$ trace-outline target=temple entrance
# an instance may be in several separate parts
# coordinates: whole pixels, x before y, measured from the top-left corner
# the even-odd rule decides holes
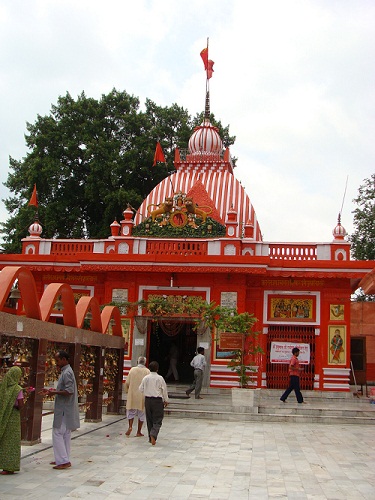
[[[310,364],[305,366],[300,377],[300,383],[301,389],[308,390],[313,390],[314,386],[315,360],[315,328],[310,326],[277,325],[268,327],[267,349],[267,388],[274,389],[285,389],[289,384],[289,364],[270,363],[271,342],[290,342],[310,344]]]
[[[148,362],[155,361],[159,362],[159,374],[166,378],[167,382],[172,383],[176,382],[186,384],[191,383],[193,379],[193,370],[190,363],[196,352],[197,344],[197,334],[193,328],[195,323],[178,319],[172,320],[159,320],[151,323],[151,329],[149,339],[148,358]],[[178,380],[174,379],[178,376]]]

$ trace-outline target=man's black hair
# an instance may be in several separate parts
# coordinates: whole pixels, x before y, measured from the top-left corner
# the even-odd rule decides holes
[[[57,352],[58,355],[60,359],[61,359],[65,358],[68,362],[69,360],[69,353],[63,350],[61,350]]]
[[[197,351],[199,355],[200,354],[203,354],[204,352],[204,348],[202,347],[198,347]]]
[[[152,372],[157,372],[159,368],[159,363],[157,361],[153,361],[151,362],[150,362],[149,366],[149,370]]]
[[[297,353],[298,352],[300,352],[300,350],[296,347],[292,349],[292,353],[293,355]]]

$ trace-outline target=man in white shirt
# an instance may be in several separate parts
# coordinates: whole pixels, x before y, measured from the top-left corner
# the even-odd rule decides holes
[[[198,353],[193,359],[190,364],[194,369],[194,379],[193,383],[187,391],[186,389],[186,395],[190,398],[190,393],[195,389],[195,399],[203,399],[200,394],[202,388],[203,376],[204,370],[206,366],[206,362],[204,354],[204,347],[198,347]]]
[[[148,429],[149,441],[154,446],[156,442],[162,423],[164,415],[164,409],[168,404],[168,396],[167,387],[164,378],[158,374],[159,365],[157,361],[152,361],[149,365],[150,374],[144,377],[139,387],[139,391],[145,395],[145,407],[147,427]]]

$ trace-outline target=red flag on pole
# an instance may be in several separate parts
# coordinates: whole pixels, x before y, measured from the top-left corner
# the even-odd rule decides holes
[[[38,208],[38,199],[37,195],[36,184],[34,184],[34,188],[29,202],[28,205],[31,206],[36,206],[34,207]]]
[[[200,55],[203,61],[205,69],[207,69],[208,59],[208,48],[204,48],[200,53]]]
[[[156,150],[155,150],[153,166],[155,166],[157,162],[162,162],[166,163],[166,160],[161,146],[159,142],[157,142],[156,146]]]
[[[213,68],[214,63],[212,60],[208,59],[208,48],[204,48],[200,53],[201,57],[203,61],[207,76],[207,80],[211,78],[214,71]]]
[[[212,60],[208,60],[208,64],[206,69],[207,75],[207,79],[209,79],[211,78],[214,71],[213,68],[214,62]]]

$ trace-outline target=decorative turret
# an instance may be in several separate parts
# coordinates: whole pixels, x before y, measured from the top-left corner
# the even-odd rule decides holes
[[[227,227],[227,236],[229,237],[233,237],[235,236],[237,232],[238,220],[238,212],[234,209],[233,204],[229,210],[228,209],[227,216],[226,223],[225,223]]]
[[[128,203],[127,209],[123,212],[124,220],[121,221],[121,235],[124,236],[131,236],[132,232],[133,225],[133,212]]]
[[[120,228],[121,227],[119,223],[118,224],[116,218],[110,226],[111,230],[111,235],[112,237],[119,236]]]
[[[35,218],[35,221],[29,226],[28,230],[31,238],[40,238],[43,228],[39,222],[38,218]]]
[[[349,260],[350,258],[350,246],[351,246],[350,242],[346,241],[344,237],[348,234],[345,229],[341,224],[341,213],[338,216],[338,222],[334,229],[332,233],[334,237],[333,243],[331,245],[331,259],[336,261]]]
[[[247,238],[253,239],[254,237],[254,226],[251,221],[250,218],[245,225],[244,230],[244,237]]]

